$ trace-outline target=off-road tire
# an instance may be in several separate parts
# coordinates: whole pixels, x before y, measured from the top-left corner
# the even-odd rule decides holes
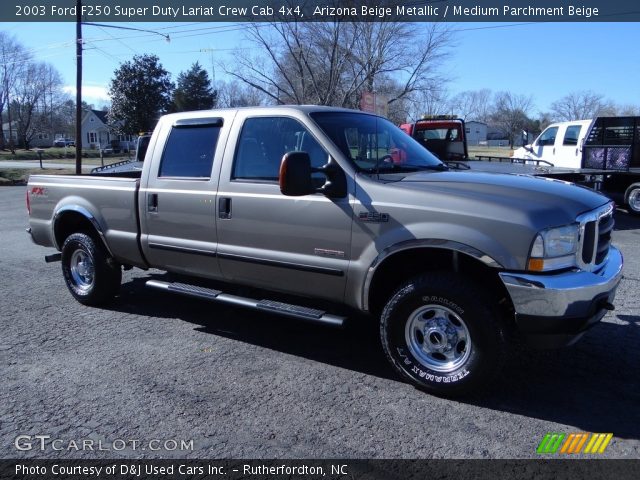
[[[111,301],[118,292],[121,282],[121,266],[114,261],[109,255],[101,241],[95,240],[91,235],[84,233],[74,233],[64,241],[62,249],[62,270],[65,282],[70,292],[77,301],[87,306],[97,306]]]
[[[486,386],[500,369],[506,353],[506,334],[504,324],[496,308],[491,305],[493,297],[464,277],[451,272],[431,272],[414,278],[400,286],[388,301],[381,314],[380,333],[383,347],[389,361],[400,374],[418,387],[438,396],[453,397],[467,395]]]

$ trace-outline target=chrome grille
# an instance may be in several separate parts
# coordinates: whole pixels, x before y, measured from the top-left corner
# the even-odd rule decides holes
[[[607,260],[611,242],[611,235],[614,227],[613,210],[613,202],[598,209],[579,216],[577,220],[580,224],[580,231],[579,246],[577,254],[578,266],[582,269],[588,271],[593,271],[598,269]]]
[[[598,239],[595,264],[600,265],[606,260],[611,242],[611,237],[614,225],[613,212],[612,212],[602,217],[601,217],[598,223]]]

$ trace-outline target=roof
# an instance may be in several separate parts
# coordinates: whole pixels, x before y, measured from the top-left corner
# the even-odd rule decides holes
[[[272,112],[281,114],[288,112],[298,112],[306,114],[314,112],[346,112],[366,114],[371,115],[375,115],[374,113],[338,107],[311,105],[278,105],[276,106],[263,106],[241,107],[191,111],[187,112],[181,112],[165,115],[165,117],[170,117],[174,119],[185,118],[193,118],[206,117],[217,114],[215,112],[231,112],[253,110],[257,112]]]
[[[107,118],[107,113],[106,111],[98,110],[92,110],[94,109],[90,110],[106,125],[108,121]]]

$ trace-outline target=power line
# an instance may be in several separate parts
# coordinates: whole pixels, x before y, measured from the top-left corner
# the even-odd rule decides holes
[[[116,38],[109,32],[103,28],[101,27],[97,27],[102,31],[106,33],[106,34],[110,36],[116,41],[127,48],[135,54],[139,53],[131,47],[131,46]]]

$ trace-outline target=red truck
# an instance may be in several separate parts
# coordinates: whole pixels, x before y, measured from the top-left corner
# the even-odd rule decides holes
[[[426,116],[414,123],[410,123],[399,125],[402,130],[417,141],[443,161],[458,160],[468,160],[468,154],[464,120],[450,115],[442,115]]]

